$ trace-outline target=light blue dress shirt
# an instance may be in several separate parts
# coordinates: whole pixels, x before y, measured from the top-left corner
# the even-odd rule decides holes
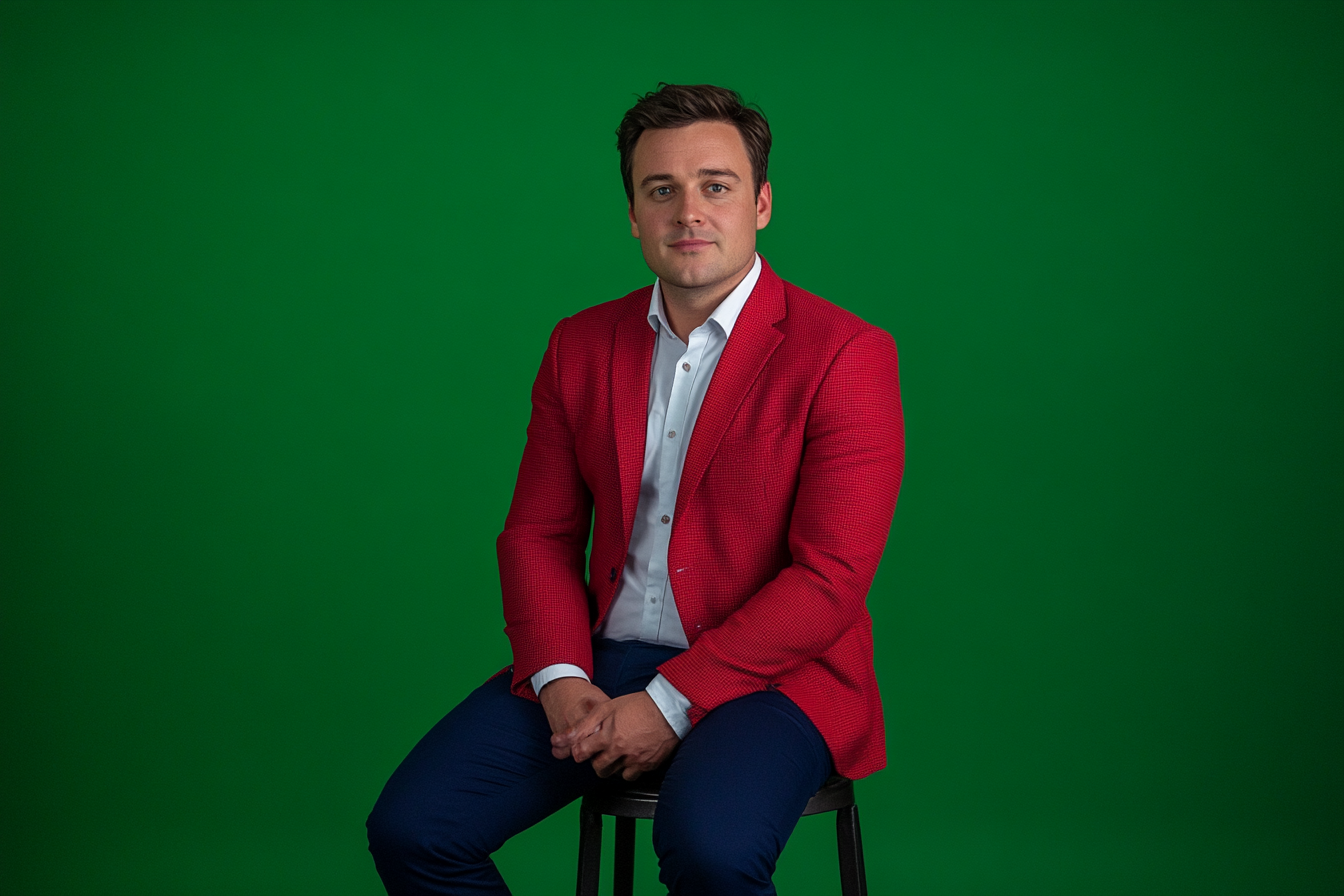
[[[657,335],[651,368],[645,448],[639,498],[622,580],[597,636],[617,640],[632,640],[684,648],[688,646],[670,581],[667,556],[681,475],[692,432],[712,377],[736,321],[761,274],[761,260],[757,255],[751,269],[738,286],[718,305],[706,322],[691,332],[685,344],[674,333],[665,316],[660,283],[655,281],[647,319]],[[680,739],[690,730],[690,701],[659,673],[646,689]],[[530,678],[537,694],[550,681],[564,677],[588,677],[579,666],[564,663],[547,666]]]

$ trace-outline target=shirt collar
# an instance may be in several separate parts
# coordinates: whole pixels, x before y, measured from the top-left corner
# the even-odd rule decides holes
[[[762,264],[759,254],[756,254],[751,268],[747,275],[713,311],[708,320],[716,323],[724,333],[725,339],[730,336],[735,323],[760,276]],[[660,280],[655,280],[648,313],[649,324],[656,332],[663,331],[676,337],[666,318],[662,298]]]

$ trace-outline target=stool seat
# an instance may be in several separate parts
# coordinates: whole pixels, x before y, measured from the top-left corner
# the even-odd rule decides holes
[[[598,896],[602,823],[603,814],[617,818],[613,896],[631,896],[633,888],[634,831],[636,819],[651,819],[655,817],[662,775],[654,772],[631,782],[617,781],[583,798],[580,809],[580,842],[577,896]],[[866,881],[857,808],[852,780],[833,774],[812,797],[801,814],[807,816],[833,811],[838,814],[836,819],[842,896],[867,896]]]

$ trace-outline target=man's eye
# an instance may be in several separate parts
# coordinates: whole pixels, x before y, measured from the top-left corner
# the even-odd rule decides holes
[[[726,191],[726,187],[721,184],[712,184],[708,187],[710,191],[716,193],[721,193]]]
[[[664,196],[670,195],[671,191],[671,188],[666,186],[662,186],[655,189],[655,195]]]

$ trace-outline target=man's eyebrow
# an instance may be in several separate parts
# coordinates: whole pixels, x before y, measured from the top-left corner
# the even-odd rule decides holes
[[[716,177],[731,178],[740,182],[741,178],[736,173],[729,169],[701,168],[696,173],[698,177]],[[640,183],[641,188],[655,182],[671,181],[675,179],[671,174],[661,173],[654,173],[643,178]]]

